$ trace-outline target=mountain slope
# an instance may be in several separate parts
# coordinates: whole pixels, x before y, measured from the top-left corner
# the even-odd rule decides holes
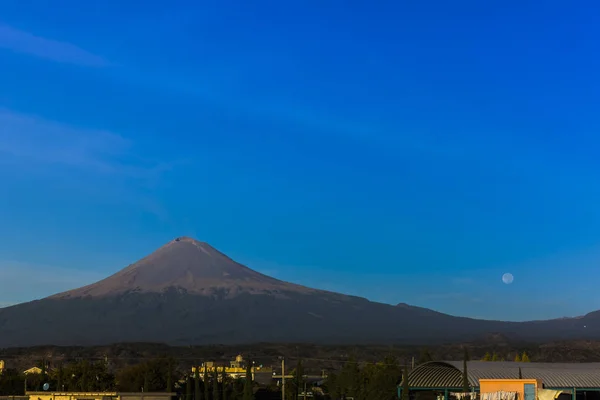
[[[91,285],[35,301],[0,310],[0,347],[9,347],[51,344],[58,345],[99,345],[120,342],[159,342],[177,345],[200,344],[235,344],[257,342],[310,342],[328,344],[419,344],[475,340],[491,333],[499,333],[509,338],[536,340],[600,337],[599,318],[594,314],[578,319],[559,320],[518,323],[478,320],[451,316],[426,309],[402,304],[395,306],[373,302],[357,297],[313,289],[281,281],[256,272],[234,261],[205,243],[188,238],[179,238],[167,244],[148,256],[110,277]]]
[[[91,285],[56,295],[51,298],[60,299],[75,298],[87,296],[98,297],[117,295],[134,292],[141,293],[159,293],[169,289],[177,289],[190,294],[201,295],[224,294],[230,297],[241,293],[262,294],[274,294],[285,292],[312,293],[316,290],[281,281],[257,272],[234,261],[208,244],[183,236],[170,242],[148,256],[107,278]]]

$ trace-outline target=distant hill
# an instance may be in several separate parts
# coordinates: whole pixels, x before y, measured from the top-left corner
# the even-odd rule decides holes
[[[0,309],[0,347],[47,345],[101,345],[123,342],[156,342],[174,345],[205,344],[234,344],[263,342],[284,343],[359,344],[428,344],[477,340],[491,334],[499,334],[511,340],[544,340],[600,338],[600,312],[595,312],[581,318],[517,323],[479,320],[452,316],[419,307],[402,304],[395,306],[373,302],[363,298],[314,289],[278,280],[252,270],[234,261],[206,243],[185,237],[173,240],[148,256],[117,273],[97,283],[40,300]]]

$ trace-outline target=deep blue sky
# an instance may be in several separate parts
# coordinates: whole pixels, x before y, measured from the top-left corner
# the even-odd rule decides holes
[[[94,281],[118,270],[175,237],[185,235],[205,241],[251,267],[278,278],[391,303],[405,302],[459,315],[517,320],[577,315],[600,308],[597,286],[600,278],[600,119],[600,34],[598,2],[521,1],[192,1],[106,0],[99,2],[2,0],[0,10],[0,304],[29,300]],[[504,271],[515,274],[512,286],[500,282]]]

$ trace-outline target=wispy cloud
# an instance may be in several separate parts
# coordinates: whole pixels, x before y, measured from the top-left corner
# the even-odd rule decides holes
[[[161,181],[165,174],[181,163],[165,161],[147,156],[144,152],[136,151],[135,143],[119,134],[107,131],[82,128],[0,108],[0,165],[8,166],[5,170],[17,171],[21,174],[40,173],[63,180],[69,176],[86,178],[77,180],[78,191],[86,191],[95,198],[103,198],[110,202],[134,204],[159,217],[164,220],[168,218],[162,206],[152,197],[151,192]]]
[[[104,67],[110,65],[108,61],[73,44],[42,37],[0,23],[0,48],[45,59],[56,62],[72,64],[91,67]]]
[[[15,161],[42,164],[52,164],[86,169],[105,174],[116,174],[133,178],[150,179],[171,168],[173,163],[157,161],[142,157],[134,152],[133,143],[124,137],[108,131],[80,128],[30,115],[22,114],[0,108],[0,155],[3,155],[5,162]]]
[[[77,270],[45,265],[37,265],[12,261],[0,261],[0,308],[12,305],[18,303],[46,297],[59,292],[65,291],[93,283],[103,278],[100,273],[83,270]]]
[[[469,277],[456,277],[451,279],[451,282],[456,285],[471,285],[475,283],[475,281],[473,278]]]
[[[478,297],[476,297],[468,293],[452,292],[444,293],[440,292],[438,293],[432,293],[421,296],[419,300],[423,301],[432,300],[455,300],[471,302],[481,302],[482,300]]]

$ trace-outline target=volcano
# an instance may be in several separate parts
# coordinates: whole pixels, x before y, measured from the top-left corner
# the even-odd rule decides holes
[[[313,289],[281,281],[257,272],[233,260],[206,243],[187,237],[182,237],[169,242],[150,255],[103,280],[91,285],[50,297],[57,299],[81,298],[86,296],[97,297],[115,296],[131,293],[160,293],[171,290],[176,290],[192,295],[204,295],[230,298],[242,294],[265,294],[274,295],[286,292],[307,293],[315,293]]]
[[[600,338],[600,312],[592,313],[583,317],[546,321],[520,322],[487,321],[453,316],[402,303],[395,306],[370,301],[364,298],[314,289],[286,282],[264,275],[236,262],[206,243],[182,236],[166,244],[148,256],[99,282],[43,299],[0,309],[0,347],[24,347],[42,345],[87,346],[126,342],[150,342],[177,345],[235,344],[260,342],[338,344],[428,344],[479,340],[493,334],[516,340],[593,339]]]

